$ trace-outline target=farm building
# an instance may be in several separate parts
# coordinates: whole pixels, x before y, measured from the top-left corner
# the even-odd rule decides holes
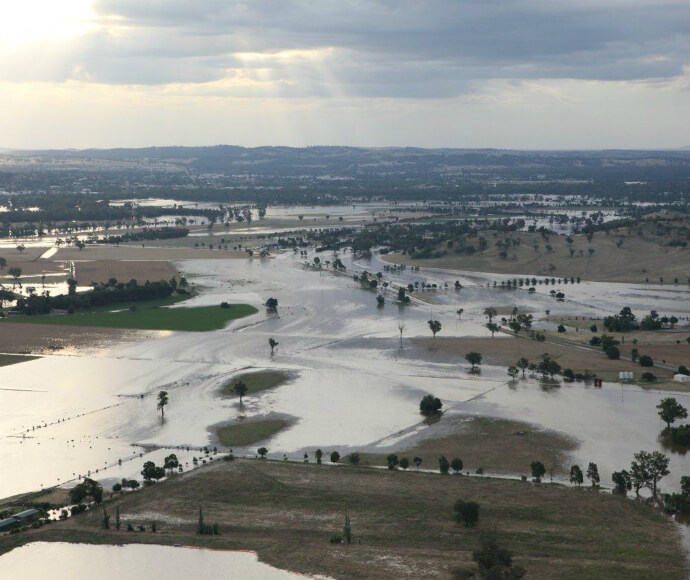
[[[688,375],[678,373],[674,375],[674,381],[686,383],[684,382],[690,382],[690,376]]]

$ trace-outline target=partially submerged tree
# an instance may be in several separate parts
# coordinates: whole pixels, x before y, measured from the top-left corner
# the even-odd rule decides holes
[[[243,400],[243,396],[247,393],[248,389],[247,385],[242,381],[240,380],[234,385],[233,389],[236,394],[240,397],[240,405],[242,405]]]
[[[471,372],[475,372],[482,361],[482,355],[477,352],[472,351],[465,354],[465,360],[471,364]]]
[[[428,324],[431,331],[434,339],[435,339],[436,334],[441,331],[442,327],[442,325],[440,321],[431,319],[433,320],[428,320]]]
[[[274,339],[272,337],[268,339],[268,343],[271,349],[271,355],[275,354],[274,353],[275,348],[279,345],[279,342]]]
[[[422,398],[420,405],[420,413],[426,416],[429,416],[438,413],[441,409],[443,405],[439,398],[435,397],[430,393]]]
[[[682,405],[673,397],[663,398],[657,407],[659,416],[666,424],[669,429],[672,423],[679,419],[688,417],[687,409]]]
[[[164,412],[165,406],[167,406],[169,402],[168,394],[167,391],[161,390],[157,397],[157,408],[161,413],[163,421],[164,419]]]

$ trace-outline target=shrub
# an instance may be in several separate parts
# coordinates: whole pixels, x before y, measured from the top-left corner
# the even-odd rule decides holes
[[[641,377],[644,381],[649,382],[653,382],[657,380],[657,378],[654,374],[649,372],[644,372],[646,373],[642,373]]]
[[[479,519],[479,504],[471,501],[467,502],[462,500],[457,500],[454,505],[454,519],[459,524],[463,523],[467,527],[475,526]]]
[[[643,355],[639,357],[638,361],[641,367],[653,367],[654,365],[652,357],[648,355]]]
[[[220,307],[224,309],[228,309],[230,308],[230,304],[227,302],[223,301],[222,303],[221,301]]]
[[[616,360],[620,359],[620,350],[615,346],[611,346],[606,350],[606,354],[609,359]]]

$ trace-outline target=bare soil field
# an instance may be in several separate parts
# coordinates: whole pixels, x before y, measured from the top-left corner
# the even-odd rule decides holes
[[[159,335],[157,331],[137,331],[126,329],[75,327],[44,324],[30,324],[7,322],[3,322],[0,334],[0,352],[6,353],[33,354],[46,354],[86,348],[91,349],[98,349],[110,346],[116,342],[131,340],[140,340]]]
[[[633,371],[638,376],[644,369],[628,360],[609,360],[603,352],[546,342],[539,342],[525,337],[467,338],[444,338],[439,336],[435,339],[429,338],[415,338],[410,341],[419,349],[412,355],[428,359],[435,356],[446,357],[450,354],[456,355],[461,364],[465,364],[464,356],[467,352],[474,351],[483,355],[483,363],[508,367],[515,364],[519,358],[526,357],[532,362],[539,363],[542,353],[547,353],[565,369],[570,367],[575,373],[587,371],[596,373],[598,377],[608,381],[618,381],[618,372],[623,371]],[[672,373],[662,369],[654,369],[655,374],[661,378],[668,379]],[[659,385],[655,382],[654,387]]]
[[[111,278],[115,278],[119,281],[127,282],[133,279],[140,283],[147,281],[169,280],[174,277],[179,277],[179,273],[170,262],[158,260],[129,261],[125,260],[107,260],[79,261],[75,260],[75,277],[83,286],[92,282],[106,282]]]
[[[529,475],[531,461],[540,460],[548,470],[559,476],[570,471],[569,453],[578,447],[578,443],[556,432],[537,429],[531,425],[521,422],[483,417],[443,417],[428,429],[429,436],[409,446],[403,440],[396,449],[379,454],[361,454],[362,464],[387,465],[386,456],[394,452],[399,458],[406,457],[411,463],[414,457],[421,457],[421,469],[438,469],[438,457],[443,454],[449,461],[456,457],[462,459],[464,466],[463,471],[474,473],[480,468],[489,473],[504,473]],[[448,435],[449,428],[454,431]]]
[[[61,541],[120,544],[129,542],[195,546],[222,549],[256,550],[261,560],[284,569],[345,579],[451,578],[456,567],[469,567],[482,531],[495,530],[500,544],[514,553],[515,564],[526,568],[531,579],[626,578],[683,578],[686,569],[678,530],[668,518],[638,502],[585,489],[484,478],[383,470],[361,467],[320,465],[256,460],[219,461],[136,492],[107,499],[105,507],[110,516],[111,529],[102,529],[102,509],[95,509],[64,522],[0,538],[0,553],[30,541]],[[460,527],[454,522],[452,506],[458,498],[480,503],[480,520],[475,528]],[[207,524],[218,523],[220,536],[202,536],[195,534],[200,504]],[[345,514],[351,518],[353,544],[330,544],[331,535],[341,535]],[[146,525],[146,532],[126,532],[126,523]],[[122,529],[114,529],[114,507],[119,506]],[[157,533],[149,532],[152,519],[157,521]]]
[[[652,283],[662,277],[666,282],[677,278],[686,284],[690,273],[690,249],[679,247],[668,247],[647,238],[640,238],[620,230],[622,234],[597,232],[591,242],[582,234],[573,236],[574,256],[570,256],[569,246],[565,236],[550,235],[547,242],[539,233],[515,232],[508,234],[484,233],[489,246],[484,252],[471,255],[449,253],[441,258],[420,260],[398,253],[387,254],[384,258],[390,262],[425,267],[522,275],[569,277],[580,276],[583,280],[644,283],[647,277]],[[507,237],[516,240],[519,245],[511,246],[505,259],[499,256],[500,249],[494,245]],[[622,235],[625,240],[617,247]],[[546,249],[546,244],[552,247],[551,252]],[[595,252],[590,255],[590,248]]]
[[[82,250],[75,248],[62,248],[52,257],[53,261],[70,260],[135,260],[152,261],[156,260],[167,261],[174,261],[188,259],[244,259],[248,257],[246,253],[227,250],[208,250],[208,248],[194,248],[192,243],[190,246],[180,248],[170,247],[159,247],[154,243],[150,245],[126,245],[88,246]]]

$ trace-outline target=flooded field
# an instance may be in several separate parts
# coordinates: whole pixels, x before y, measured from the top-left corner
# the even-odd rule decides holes
[[[304,259],[290,252],[265,260],[189,260],[176,264],[204,292],[179,307],[217,304],[222,301],[248,303],[260,309],[258,314],[232,323],[223,330],[203,333],[172,333],[150,340],[72,356],[53,356],[0,369],[0,383],[14,390],[0,390],[0,405],[6,410],[0,442],[0,458],[9,476],[0,480],[0,496],[54,485],[88,473],[106,481],[137,475],[144,461],[152,458],[159,463],[168,452],[162,448],[147,456],[150,446],[191,447],[182,460],[188,464],[202,446],[216,446],[214,426],[265,418],[284,418],[290,425],[263,443],[272,458],[300,457],[305,449],[371,449],[394,434],[420,436],[419,398],[430,392],[441,398],[449,414],[490,416],[525,421],[572,436],[581,443],[573,462],[598,462],[603,484],[609,484],[611,471],[628,467],[634,452],[664,448],[658,437],[663,426],[655,411],[662,394],[632,385],[605,384],[597,389],[576,382],[545,390],[538,380],[528,379],[509,386],[504,367],[483,366],[481,375],[468,375],[463,351],[428,360],[408,342],[411,337],[430,337],[427,321],[433,316],[443,323],[443,337],[489,337],[482,311],[487,306],[528,309],[538,317],[549,308],[553,315],[600,315],[619,310],[623,303],[640,312],[653,308],[678,315],[690,310],[690,294],[685,287],[590,283],[563,285],[567,300],[558,303],[547,293],[553,286],[538,286],[536,293],[487,288],[485,284],[499,276],[467,272],[405,271],[384,278],[406,284],[417,279],[450,284],[450,288],[427,293],[430,301],[399,308],[390,289],[384,307],[377,307],[375,291],[362,289],[352,278],[352,270],[382,271],[383,262],[351,260],[349,254],[340,254],[349,272],[343,276],[305,266]],[[241,407],[236,399],[219,397],[219,391],[232,377],[249,369],[284,369],[295,378],[274,389],[246,396]],[[663,490],[678,488],[680,476],[690,471],[690,460],[684,455],[665,450],[672,458],[672,472],[661,484]],[[170,396],[164,423],[156,409],[155,394],[165,388]],[[269,315],[261,306],[269,296],[279,298],[278,315]],[[405,321],[402,352],[397,324]],[[257,444],[234,452],[254,455]],[[676,394],[680,402],[690,407],[690,395]],[[272,357],[268,338],[280,342]],[[457,278],[464,286],[460,292],[451,287]],[[455,311],[461,307],[465,311],[460,320]]]
[[[268,580],[279,580],[306,577],[301,574],[296,574],[281,570],[259,562],[254,552],[243,552],[132,544],[122,546],[75,544],[59,542],[35,542],[16,549],[0,557],[0,569],[4,578],[22,578],[26,580],[38,580],[45,577],[47,565],[50,569],[50,576],[56,580],[71,580],[77,578],[95,577],[104,580],[119,580],[125,578],[163,577],[172,580],[184,580],[200,577],[210,580],[256,578]]]

